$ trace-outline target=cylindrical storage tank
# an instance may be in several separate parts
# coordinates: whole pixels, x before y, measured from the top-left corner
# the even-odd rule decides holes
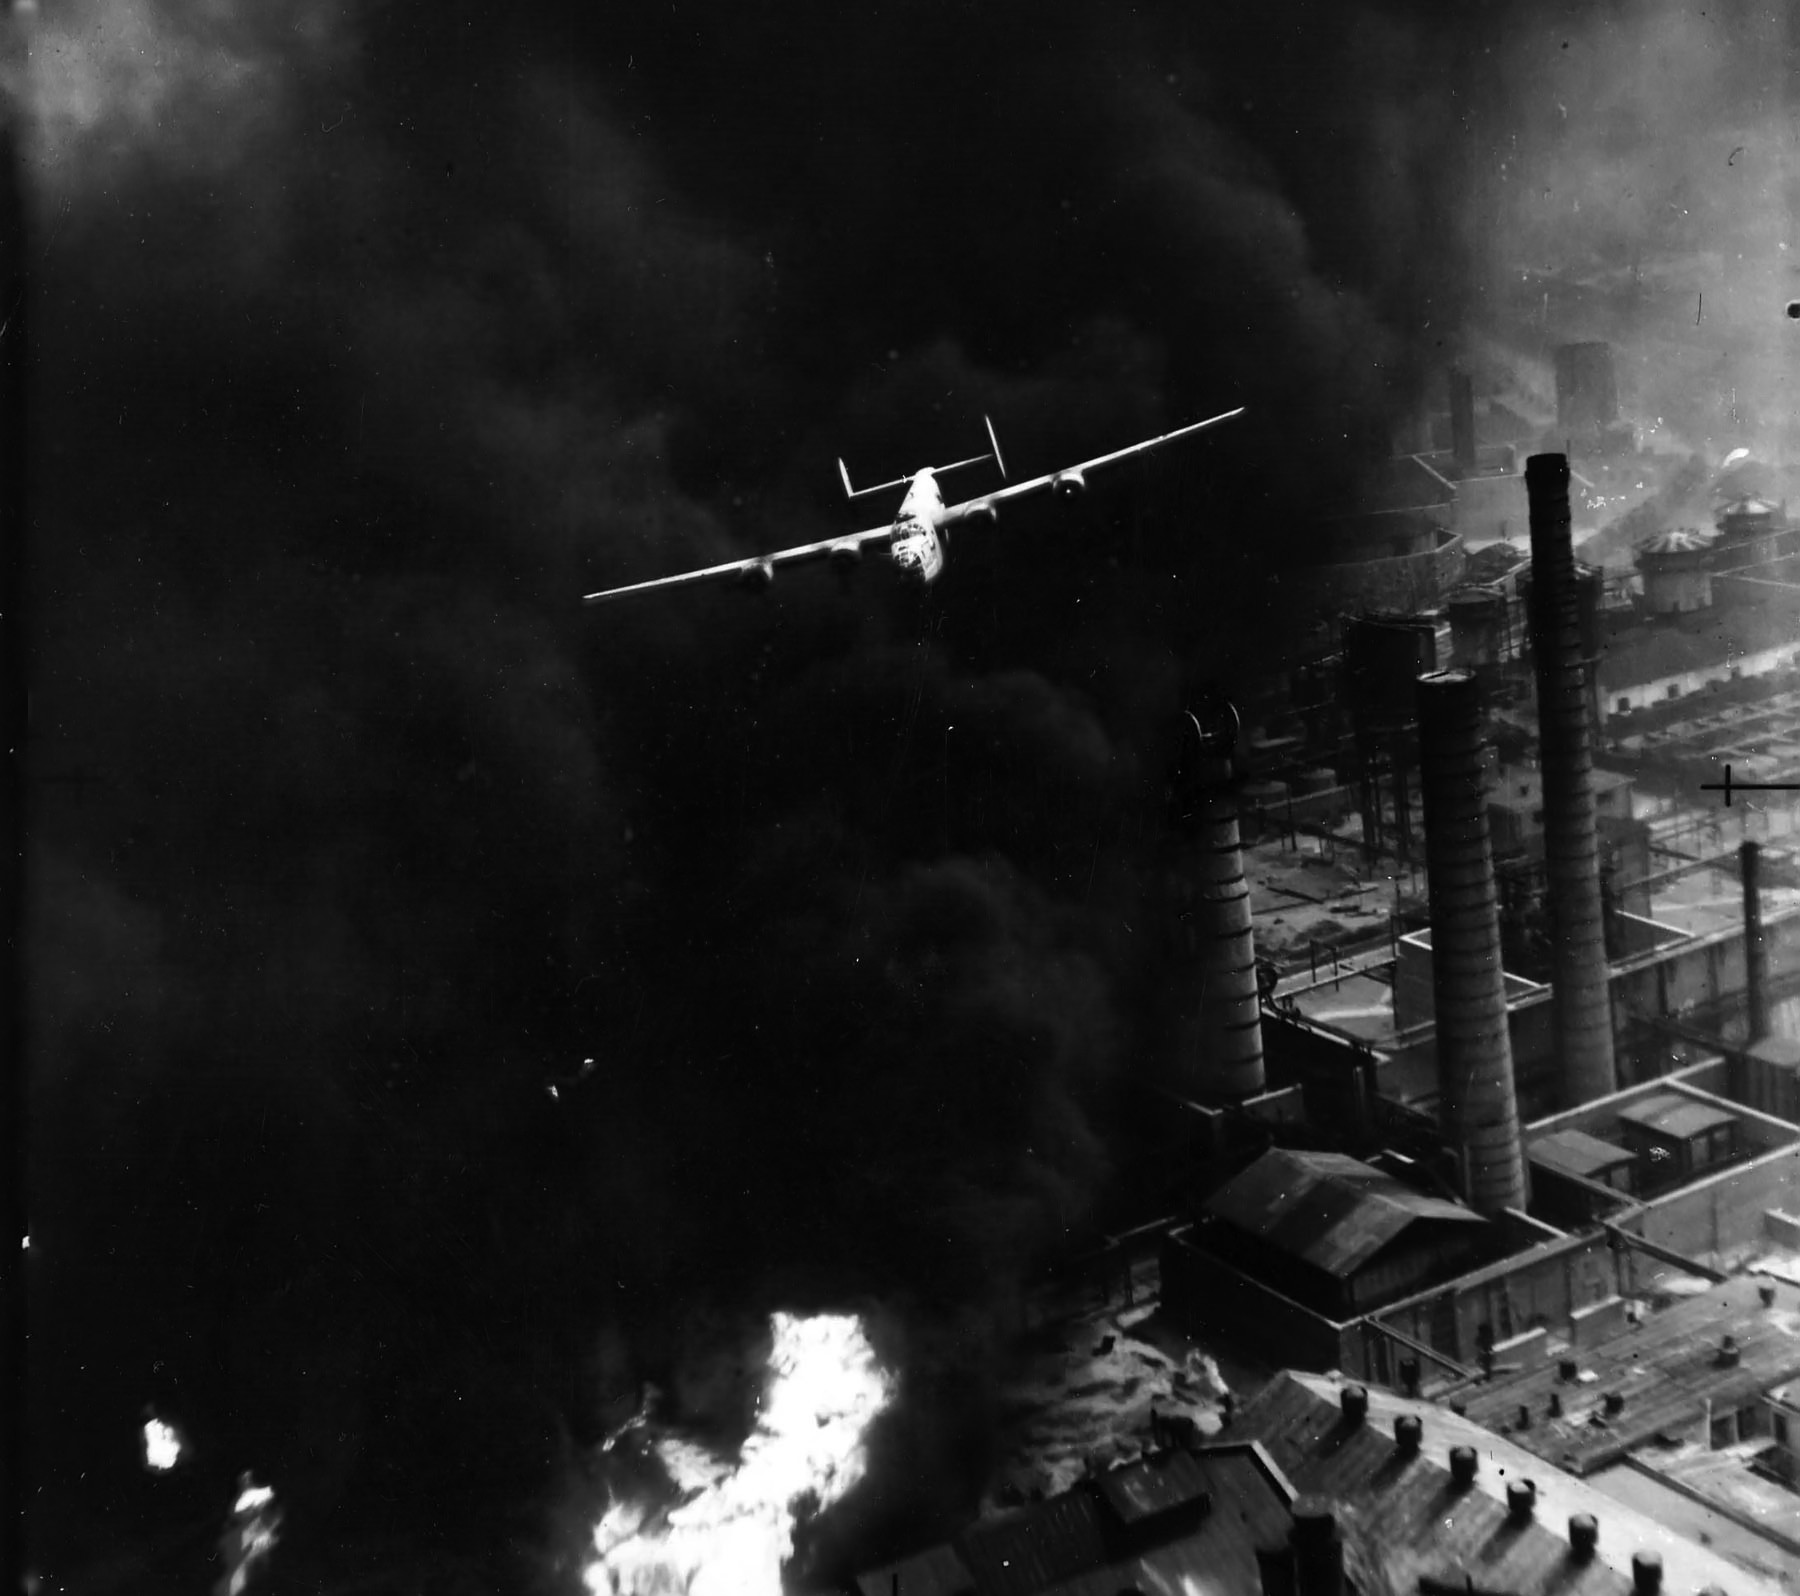
[[[1244,874],[1232,764],[1237,729],[1235,712],[1221,699],[1180,717],[1171,781],[1166,882],[1174,924],[1175,956],[1171,999],[1178,1083],[1203,1098],[1241,1099],[1264,1089],[1263,1044],[1249,890]]]
[[[1526,465],[1533,567],[1530,603],[1543,781],[1546,900],[1552,929],[1554,1022],[1564,1104],[1572,1107],[1617,1090],[1613,1027],[1604,931],[1592,755],[1592,730],[1584,650],[1581,595],[1571,546],[1568,459],[1559,453],[1531,456]]]
[[[1507,628],[1507,601],[1504,593],[1495,586],[1471,586],[1454,591],[1447,600],[1452,636],[1452,663],[1457,668],[1471,670],[1497,665],[1504,660]]]
[[[1732,545],[1755,542],[1768,538],[1781,529],[1784,521],[1784,505],[1754,496],[1747,496],[1730,501],[1720,508],[1714,519],[1722,542]]]
[[[1429,892],[1440,1111],[1444,1135],[1462,1157],[1467,1199],[1477,1211],[1490,1214],[1526,1206],[1527,1190],[1508,1026],[1497,895],[1488,826],[1481,706],[1476,681],[1470,672],[1452,670],[1422,676],[1418,681],[1421,769]]]
[[[1715,541],[1688,527],[1663,533],[1639,545],[1634,560],[1643,579],[1645,606],[1652,614],[1663,615],[1690,612],[1712,605],[1712,567]]]

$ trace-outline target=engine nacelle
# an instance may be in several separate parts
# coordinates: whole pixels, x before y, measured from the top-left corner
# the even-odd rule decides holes
[[[744,569],[741,579],[741,585],[747,590],[760,592],[770,588],[776,575],[772,561],[756,561]]]
[[[1066,500],[1072,500],[1085,492],[1087,485],[1084,473],[1079,470],[1071,470],[1060,473],[1054,477],[1051,483],[1052,490],[1057,496]]]
[[[962,515],[961,520],[966,523],[980,524],[991,527],[997,524],[999,518],[997,506],[987,501],[970,505]]]
[[[843,571],[850,571],[860,567],[865,556],[861,544],[853,542],[847,542],[830,547],[828,554],[828,560],[832,569]]]

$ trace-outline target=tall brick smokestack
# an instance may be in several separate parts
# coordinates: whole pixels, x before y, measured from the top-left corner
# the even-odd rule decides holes
[[[1740,846],[1740,857],[1746,965],[1747,1040],[1754,1043],[1767,1035],[1766,981],[1767,977],[1767,958],[1763,934],[1760,898],[1760,846],[1755,840],[1745,840]]]
[[[1553,947],[1553,1008],[1563,1102],[1570,1107],[1616,1090],[1613,1031],[1602,905],[1590,724],[1583,653],[1581,602],[1572,553],[1568,461],[1563,454],[1530,456],[1526,465],[1532,563],[1530,618],[1535,665],[1543,783],[1546,896]]]
[[[1474,675],[1450,669],[1418,678],[1421,770],[1429,886],[1440,1105],[1444,1135],[1463,1159],[1466,1197],[1476,1210],[1489,1214],[1526,1204],[1527,1190],[1507,1018],[1497,894],[1488,825],[1480,695]]]
[[[1564,433],[1591,437],[1618,423],[1618,391],[1612,350],[1608,342],[1594,341],[1558,346],[1553,353],[1558,427]]]
[[[1198,1097],[1239,1099],[1263,1090],[1263,1044],[1248,885],[1244,875],[1232,765],[1238,727],[1236,712],[1223,698],[1211,698],[1180,717],[1171,776],[1168,885],[1175,922],[1174,1033],[1179,1083]]]
[[[1472,474],[1476,466],[1477,458],[1472,377],[1463,371],[1452,370],[1449,377],[1450,415],[1453,459],[1459,476]]]

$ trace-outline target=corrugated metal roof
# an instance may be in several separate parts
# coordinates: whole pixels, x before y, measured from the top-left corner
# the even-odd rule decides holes
[[[1348,1275],[1417,1220],[1439,1220],[1484,1224],[1483,1218],[1460,1205],[1416,1191],[1384,1172],[1342,1154],[1271,1149],[1204,1201],[1204,1212],[1334,1275]]]
[[[1735,1123],[1737,1117],[1729,1112],[1674,1093],[1657,1093],[1619,1111],[1618,1118],[1672,1137],[1684,1140],[1718,1127]]]
[[[1035,1596],[1113,1596],[1134,1586],[1145,1592],[1207,1592],[1209,1596],[1261,1596],[1255,1548],[1285,1540],[1291,1521],[1286,1500],[1245,1446],[1192,1454],[1212,1499],[1212,1508],[1196,1533],[1075,1577],[1040,1592]]]
[[[1577,1474],[1588,1473],[1651,1441],[1660,1431],[1683,1428],[1702,1415],[1709,1400],[1722,1407],[1739,1404],[1800,1374],[1800,1287],[1766,1278],[1734,1277],[1701,1294],[1678,1301],[1578,1356],[1582,1367],[1597,1376],[1593,1382],[1564,1384],[1555,1365],[1466,1386],[1457,1393],[1472,1421],[1510,1433],[1516,1444]],[[1740,1352],[1735,1366],[1721,1366],[1717,1354],[1725,1334],[1734,1336]],[[1610,1416],[1603,1412],[1603,1396],[1610,1390],[1624,1396],[1624,1409]],[[1509,1430],[1522,1404],[1530,1408],[1531,1428]],[[1555,1391],[1566,1410],[1561,1418],[1549,1417],[1549,1397]],[[1774,1288],[1774,1305],[1763,1307],[1758,1286]]]
[[[984,1596],[1030,1596],[1078,1574],[1105,1566],[1104,1504],[1093,1490],[1079,1487],[1002,1518],[977,1523],[957,1539],[957,1550],[975,1578],[975,1588]]]
[[[1134,1584],[1147,1591],[1203,1589],[1218,1596],[1261,1596],[1254,1548],[1284,1539],[1290,1523],[1286,1486],[1249,1444],[1237,1443],[1161,1453],[1083,1483],[1057,1497],[969,1527],[951,1543],[858,1576],[860,1596],[891,1596],[896,1573],[904,1596],[1112,1596]],[[1119,1556],[1121,1533],[1154,1534],[1154,1516],[1197,1499],[1204,1492],[1211,1504],[1198,1529],[1129,1557]],[[1116,1503],[1123,1503],[1130,1517],[1115,1514]]]
[[[856,1582],[860,1596],[890,1596],[896,1588],[908,1596],[969,1596],[977,1590],[973,1578],[951,1545],[939,1545],[858,1576]]]
[[[1636,1155],[1624,1148],[1578,1129],[1567,1129],[1540,1136],[1528,1144],[1528,1154],[1532,1161],[1561,1172],[1589,1178],[1609,1170],[1633,1163]]]
[[[1664,1560],[1664,1591],[1693,1594],[1715,1584],[1737,1596],[1791,1596],[1766,1569],[1756,1574],[1717,1550],[1689,1539],[1660,1516],[1652,1516],[1588,1482],[1557,1469],[1506,1438],[1444,1408],[1368,1386],[1369,1422],[1375,1429],[1391,1435],[1395,1419],[1405,1413],[1423,1421],[1423,1452],[1441,1467],[1448,1467],[1448,1454],[1456,1445],[1474,1447],[1480,1460],[1474,1487],[1504,1504],[1506,1482],[1530,1477],[1537,1487],[1536,1518],[1548,1529],[1561,1533],[1574,1513],[1594,1514],[1600,1526],[1598,1556],[1619,1574],[1629,1577],[1634,1552],[1655,1550]],[[1324,1375],[1291,1372],[1287,1375],[1335,1410],[1340,1401],[1343,1382]]]
[[[1134,1463],[1107,1471],[1094,1483],[1119,1522],[1129,1528],[1200,1500],[1208,1490],[1205,1474],[1192,1452],[1176,1450],[1140,1459]]]
[[[1422,1454],[1402,1457],[1387,1429],[1370,1423],[1346,1425],[1337,1407],[1289,1375],[1280,1375],[1246,1405],[1232,1425],[1232,1434],[1256,1435],[1301,1491],[1324,1495],[1339,1503],[1348,1569],[1354,1578],[1357,1567],[1378,1573],[1378,1580],[1363,1579],[1363,1587],[1412,1592],[1421,1577],[1472,1581],[1478,1589],[1507,1591],[1523,1596],[1619,1596],[1630,1590],[1630,1579],[1600,1561],[1575,1563],[1562,1536],[1535,1519],[1516,1524],[1503,1504],[1481,1489],[1456,1490],[1446,1469]]]

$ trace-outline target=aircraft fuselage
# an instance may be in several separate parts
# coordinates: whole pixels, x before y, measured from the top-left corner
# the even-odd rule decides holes
[[[909,484],[896,517],[889,543],[889,555],[898,566],[928,583],[937,577],[944,565],[944,546],[938,527],[944,506],[933,471],[928,469],[917,472]]]

